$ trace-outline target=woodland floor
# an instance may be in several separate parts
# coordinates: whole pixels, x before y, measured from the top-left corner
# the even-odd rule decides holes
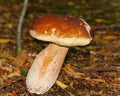
[[[55,83],[55,84],[49,91],[44,94],[40,96],[120,96],[120,0],[29,0],[27,12],[23,22],[22,39],[22,54],[16,57],[16,36],[18,23],[18,19],[20,15],[20,12],[23,6],[23,0],[0,0],[0,96],[39,96],[39,95],[32,94],[27,91],[26,85],[25,81],[27,73],[37,53],[38,53],[48,45],[48,43],[39,41],[33,38],[29,34],[29,27],[33,20],[38,17],[42,16],[47,13],[60,14],[65,14],[83,18],[88,22],[92,29],[91,34],[93,38],[92,42],[88,46],[82,47],[79,46],[70,48],[58,78],[58,81],[62,83],[62,84]]]

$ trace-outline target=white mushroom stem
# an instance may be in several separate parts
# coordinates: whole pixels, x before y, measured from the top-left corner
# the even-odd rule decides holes
[[[63,63],[68,50],[68,48],[67,47],[63,47],[53,44],[49,44],[44,50],[39,53],[35,59],[35,62],[34,60],[33,64],[30,69],[27,76],[26,81],[28,89],[31,93],[42,94],[48,91],[54,84],[57,78]]]

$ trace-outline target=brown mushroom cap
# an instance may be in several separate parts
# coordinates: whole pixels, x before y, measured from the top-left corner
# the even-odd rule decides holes
[[[91,39],[90,32],[90,26],[82,19],[77,18],[72,16],[58,15],[46,14],[48,15],[46,15],[41,18],[37,19],[33,22],[31,26],[30,33],[34,38],[44,41],[47,41],[55,43],[59,45],[66,46],[79,46],[79,45],[81,46],[89,44],[92,38]]]

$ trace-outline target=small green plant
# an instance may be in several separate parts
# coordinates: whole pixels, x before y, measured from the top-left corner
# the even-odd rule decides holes
[[[23,70],[21,70],[20,73],[22,76],[26,76],[27,74],[27,72]]]
[[[37,49],[35,50],[41,50],[42,49],[42,45],[41,44],[37,42],[33,42],[33,46]]]

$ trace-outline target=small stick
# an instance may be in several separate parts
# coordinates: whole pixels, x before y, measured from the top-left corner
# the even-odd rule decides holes
[[[98,68],[88,69],[84,69],[78,68],[80,69],[74,69],[81,72],[116,72],[120,71],[120,67],[112,67],[108,68],[100,67],[102,68]]]
[[[17,45],[16,43],[17,51],[17,55],[19,55],[20,54],[22,49],[21,46],[21,35],[22,25],[23,19],[25,15],[27,7],[28,0],[24,0],[24,3],[22,11],[21,10],[21,15],[20,15],[17,29]]]
[[[12,85],[13,84],[22,80],[23,82],[24,80],[24,78],[22,77],[19,78],[19,77],[16,79],[12,80],[8,79],[7,82],[3,83],[5,84],[0,85],[0,90],[7,87]]]

